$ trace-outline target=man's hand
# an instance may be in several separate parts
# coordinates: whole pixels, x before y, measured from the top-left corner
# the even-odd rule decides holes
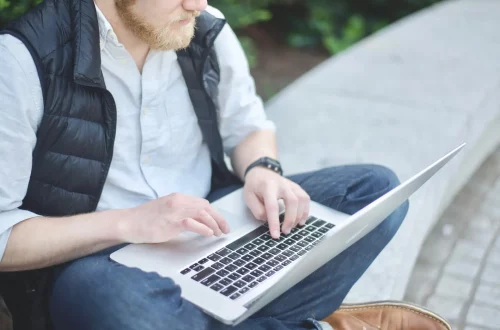
[[[160,243],[165,242],[175,237],[182,232],[189,231],[197,233],[204,236],[218,236],[229,233],[229,226],[225,220],[210,204],[207,200],[201,198],[175,193],[144,204],[130,210],[129,215],[122,220],[120,232],[124,241],[130,243]]]
[[[263,221],[268,221],[272,238],[279,238],[280,234],[279,213],[279,207],[278,200],[283,199],[286,209],[284,222],[281,229],[284,234],[288,234],[297,224],[304,225],[309,213],[310,201],[310,197],[300,186],[270,170],[256,167],[249,171],[245,178],[244,193],[245,202],[256,218]]]

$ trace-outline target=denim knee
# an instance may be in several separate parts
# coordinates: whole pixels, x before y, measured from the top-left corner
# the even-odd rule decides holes
[[[366,177],[366,184],[372,187],[373,195],[373,201],[395,188],[400,184],[400,181],[396,174],[390,169],[386,167],[378,165],[371,165],[369,168],[370,175]],[[409,209],[409,201],[407,200],[401,205],[377,227],[374,230],[379,241],[381,243],[385,246],[394,236],[397,232],[406,216]]]

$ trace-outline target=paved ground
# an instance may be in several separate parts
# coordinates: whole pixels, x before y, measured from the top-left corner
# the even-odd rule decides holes
[[[500,330],[500,148],[483,165],[457,197],[427,238],[422,249],[409,284],[405,299],[427,307],[448,319],[456,330]]]

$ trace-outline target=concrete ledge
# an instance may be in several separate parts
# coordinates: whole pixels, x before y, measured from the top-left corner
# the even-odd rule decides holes
[[[500,2],[488,0],[453,0],[436,5],[397,23],[322,64],[300,79],[268,103],[268,116],[277,123],[280,155],[288,174],[318,168],[349,163],[376,163],[385,165],[395,170],[403,181],[464,141],[468,143],[467,149],[412,198],[410,214],[396,237],[349,294],[348,301],[402,298],[423,240],[451,199],[466,182],[474,171],[500,142],[500,23]]]

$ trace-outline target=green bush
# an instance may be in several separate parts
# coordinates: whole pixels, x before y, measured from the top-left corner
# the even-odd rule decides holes
[[[333,54],[342,50],[366,36],[402,17],[441,0],[296,0],[210,0],[209,3],[222,11],[233,28],[240,30],[250,25],[271,20],[284,34],[289,45],[296,47],[323,47]],[[42,0],[0,0],[0,26],[17,16]],[[244,37],[240,38],[249,55],[251,62],[255,62],[255,46],[250,38]]]

